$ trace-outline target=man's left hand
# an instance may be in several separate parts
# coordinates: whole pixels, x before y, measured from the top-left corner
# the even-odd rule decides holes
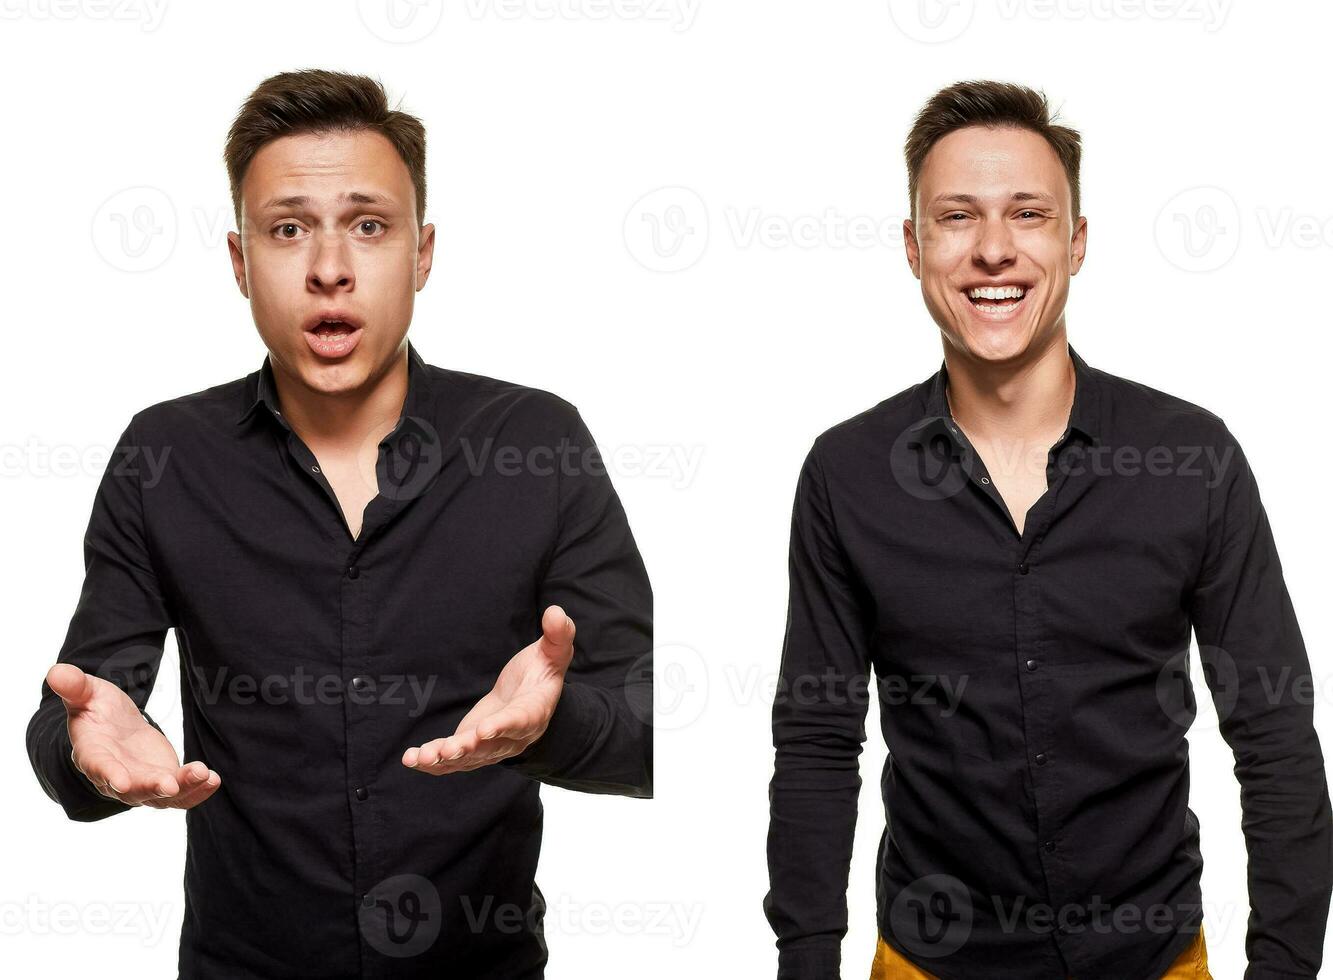
[[[432,775],[473,770],[518,754],[543,735],[560,697],[565,675],[573,656],[574,623],[557,604],[547,607],[542,616],[542,636],[513,656],[502,670],[492,690],[465,715],[454,734],[406,750],[401,760],[405,766]]]

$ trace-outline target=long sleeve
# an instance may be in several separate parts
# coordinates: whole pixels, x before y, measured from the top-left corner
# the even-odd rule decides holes
[[[767,845],[770,886],[763,909],[776,935],[779,952],[778,980],[835,980],[839,977],[841,945],[848,923],[846,896],[860,790],[859,758],[865,738],[866,697],[869,660],[865,605],[836,533],[827,485],[819,462],[817,441],[804,463],[794,503],[789,554],[789,604],[778,688],[772,713],[775,766],[770,786],[770,823]]]
[[[627,519],[593,439],[577,412],[571,409],[556,479],[560,480],[558,530],[539,589],[537,616],[550,604],[559,604],[576,623],[575,650],[560,698],[545,733],[523,752],[499,763],[551,785],[582,792],[652,798],[652,590]]]
[[[1231,433],[1224,428],[1208,493],[1208,543],[1202,569],[1191,598],[1191,615],[1210,691],[1217,706],[1221,734],[1235,755],[1234,772],[1241,786],[1242,824],[1248,855],[1248,885],[1251,909],[1246,940],[1247,980],[1315,980],[1320,965],[1333,876],[1333,829],[1323,756],[1314,726],[1311,668],[1283,576],[1272,532],[1249,464]]]
[[[145,534],[142,505],[143,466],[132,420],[116,445],[95,496],[83,544],[85,575],[80,595],[57,660],[79,666],[84,671],[122,686],[142,711],[153,687],[171,617],[154,573]],[[40,703],[26,731],[27,750],[34,770],[45,792],[75,821],[94,821],[131,808],[102,795],[73,764],[64,704],[43,681]]]

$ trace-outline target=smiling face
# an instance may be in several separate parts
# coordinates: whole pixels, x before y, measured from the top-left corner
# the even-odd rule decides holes
[[[1086,241],[1086,219],[1072,215],[1070,184],[1057,154],[1044,137],[1026,128],[971,126],[944,135],[929,151],[920,172],[916,219],[903,224],[907,255],[914,275],[920,280],[925,303],[948,343],[971,358],[991,362],[1011,361],[1038,349],[1064,331],[1064,313],[1070,278],[1082,265]]]
[[[241,293],[250,299],[255,324],[277,369],[312,391],[328,394],[354,392],[392,365],[404,342],[413,311],[415,292],[424,286],[430,270],[434,226],[417,227],[414,188],[407,167],[389,140],[375,131],[287,135],[262,146],[244,176],[241,234],[228,234],[234,271]]]

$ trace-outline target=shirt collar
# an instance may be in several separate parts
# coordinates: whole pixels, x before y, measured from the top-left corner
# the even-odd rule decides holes
[[[269,356],[266,355],[259,370],[251,373],[245,380],[239,414],[236,418],[236,425],[244,424],[262,404],[272,416],[286,426],[279,411],[275,384]],[[421,409],[426,399],[426,389],[429,383],[424,360],[412,343],[408,339],[408,389],[403,412],[404,416],[422,415]]]
[[[1078,432],[1095,445],[1099,440],[1100,406],[1100,394],[1094,372],[1070,344],[1068,350],[1075,369],[1075,393],[1069,421],[1070,430]],[[952,418],[945,395],[948,377],[946,364],[942,361],[939,369],[922,387],[922,405],[926,413],[925,422],[932,423],[937,421],[950,430]]]

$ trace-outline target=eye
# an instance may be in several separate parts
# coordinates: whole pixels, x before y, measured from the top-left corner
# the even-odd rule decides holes
[[[363,219],[357,224],[360,230],[365,231],[366,226],[372,226],[375,228],[383,229],[387,228],[386,224],[376,219]],[[375,233],[373,230],[367,233],[367,237],[372,237]]]
[[[1025,210],[1018,213],[1020,218],[1027,216],[1040,217],[1040,213],[1032,210]]]
[[[300,232],[300,226],[295,223],[287,222],[279,225],[274,228],[271,233],[284,240],[291,240],[295,235],[284,234],[289,228],[295,232]]]
[[[944,217],[946,222],[950,221],[955,218],[959,218],[966,219],[967,216],[966,213],[960,212],[956,212],[948,214]]]

